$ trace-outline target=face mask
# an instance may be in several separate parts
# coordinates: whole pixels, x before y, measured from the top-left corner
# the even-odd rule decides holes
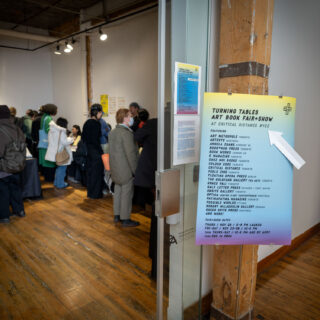
[[[131,117],[130,116],[129,124],[130,128],[134,123],[134,119]]]

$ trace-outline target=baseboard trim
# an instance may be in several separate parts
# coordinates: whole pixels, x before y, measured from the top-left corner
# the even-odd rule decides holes
[[[318,223],[318,224],[314,226],[307,230],[303,233],[292,240],[291,245],[287,246],[283,246],[265,258],[258,262],[257,267],[257,273],[263,272],[265,270],[275,263],[284,256],[295,249],[299,246],[304,242],[319,232],[320,232],[320,223]]]
[[[291,245],[282,247],[277,250],[276,251],[260,261],[257,266],[257,271],[258,273],[262,272],[275,263],[284,256],[298,247],[304,242],[309,239],[320,231],[320,223],[319,223],[307,230],[303,233],[292,240]],[[202,302],[201,300],[202,305],[201,310],[202,315],[206,315],[210,314],[211,309],[212,297],[212,290],[209,293],[202,297]],[[198,303],[196,303],[184,310],[184,319],[195,319],[195,315],[197,315],[198,307]]]

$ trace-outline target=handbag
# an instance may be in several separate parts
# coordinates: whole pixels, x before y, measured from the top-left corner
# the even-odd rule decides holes
[[[59,135],[57,151],[55,159],[56,159],[56,163],[58,166],[62,166],[66,164],[67,164],[68,160],[69,162],[70,157],[68,151],[67,152],[66,147],[63,147],[62,151],[58,152],[60,142],[61,130],[59,134]]]
[[[109,155],[110,154],[102,154],[102,159],[104,166],[104,167],[106,171],[110,171]]]
[[[46,116],[43,121],[42,127],[39,131],[39,140],[37,148],[41,148],[46,149],[48,148],[48,135],[45,131],[44,127],[47,116]]]

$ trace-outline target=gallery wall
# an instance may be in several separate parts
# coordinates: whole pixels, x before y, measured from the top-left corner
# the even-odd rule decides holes
[[[97,37],[92,37],[92,75],[93,101],[99,102],[101,94],[108,94],[109,98],[110,110],[123,106],[128,107],[129,103],[135,101],[145,108],[150,112],[151,117],[157,116],[157,60],[157,9],[145,14],[143,14],[103,29],[109,35],[107,41],[103,42]],[[106,119],[114,128],[115,122],[115,113],[112,111]]]
[[[320,117],[320,61],[319,57],[320,47],[320,38],[318,33],[320,29],[320,21],[318,17],[320,10],[320,2],[316,0],[307,0],[303,1],[295,0],[276,0],[274,4],[274,14],[269,89],[269,95],[282,95],[295,97],[297,101],[295,129],[295,148],[306,161],[306,165],[299,170],[294,169],[293,198],[292,238],[296,237],[320,222],[320,200],[319,196],[320,182],[320,145],[319,141],[320,133],[320,127],[318,121]],[[279,248],[278,246],[259,246],[259,261]]]
[[[91,43],[91,69],[92,103],[100,103],[100,95],[107,94],[109,98],[110,109],[112,113],[104,115],[106,121],[115,127],[115,111],[120,107],[128,107],[130,102],[135,101],[147,109],[152,117],[156,116],[157,110],[157,11],[154,10],[103,28],[104,32],[109,36],[105,42],[100,41],[97,30],[90,35]],[[52,56],[53,95],[54,100],[61,109],[61,114],[69,119],[70,124],[76,123],[81,125],[87,118],[87,107],[86,103],[87,95],[86,88],[85,57],[83,44],[78,42],[70,55]]]
[[[66,118],[69,123],[69,129],[76,124],[82,126],[87,117],[86,88],[85,77],[85,61],[83,61],[81,46],[82,45],[79,41],[74,47],[74,50],[69,54],[57,55],[51,54],[53,90],[53,101],[58,107],[58,116]]]
[[[20,116],[24,115],[26,110],[30,108],[38,110],[40,106],[53,100],[52,87],[52,73],[50,55],[51,57],[51,51],[44,49],[35,52],[31,52],[2,48],[0,48],[0,104],[5,104],[9,106],[14,106],[17,110],[17,114]],[[18,45],[22,43],[19,41],[14,42]]]

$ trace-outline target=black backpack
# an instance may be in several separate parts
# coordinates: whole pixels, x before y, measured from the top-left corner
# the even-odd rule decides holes
[[[18,127],[16,128],[17,132],[16,133],[16,137],[11,137],[9,132],[4,128],[0,126],[0,131],[4,133],[8,137],[10,141],[8,145],[7,145],[5,149],[4,156],[0,160],[0,171],[3,171],[7,173],[12,173],[12,174],[20,172],[24,169],[25,165],[26,157],[26,144],[24,136]]]
[[[84,171],[86,168],[86,161],[87,155],[88,153],[86,144],[81,140],[80,140],[77,146],[77,149],[74,155],[74,159],[75,163],[79,166],[81,171]]]

